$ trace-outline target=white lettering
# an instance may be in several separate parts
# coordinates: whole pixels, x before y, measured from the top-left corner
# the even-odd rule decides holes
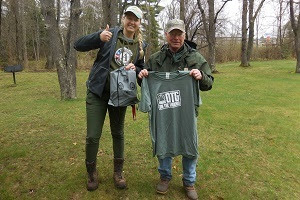
[[[170,108],[175,108],[181,106],[181,98],[179,89],[174,91],[169,91],[157,94],[157,98],[156,96],[158,108],[160,110],[162,110]]]

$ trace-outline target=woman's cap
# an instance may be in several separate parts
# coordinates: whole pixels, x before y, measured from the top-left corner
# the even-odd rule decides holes
[[[169,20],[166,25],[165,28],[165,32],[168,33],[175,29],[177,29],[183,32],[185,32],[185,26],[183,21],[179,19],[171,19],[173,20]]]
[[[132,12],[137,18],[142,19],[143,15],[143,13],[141,9],[136,6],[130,6],[125,10],[124,14],[129,13],[127,12]]]

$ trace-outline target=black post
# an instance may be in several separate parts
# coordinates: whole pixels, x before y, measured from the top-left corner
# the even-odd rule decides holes
[[[15,73],[16,72],[13,72],[13,76],[14,84],[16,84]]]

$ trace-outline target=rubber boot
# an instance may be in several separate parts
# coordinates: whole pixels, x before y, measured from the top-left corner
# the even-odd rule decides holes
[[[115,186],[120,189],[125,189],[127,187],[126,183],[126,179],[124,178],[122,174],[123,170],[123,167],[124,159],[120,158],[115,158],[114,161],[114,172],[113,177]]]
[[[99,184],[98,173],[96,169],[96,161],[90,162],[86,161],[86,167],[88,175],[87,184],[87,190],[89,191],[93,191],[97,189]]]

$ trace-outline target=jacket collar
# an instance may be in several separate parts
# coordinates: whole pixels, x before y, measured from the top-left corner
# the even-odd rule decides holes
[[[181,57],[186,57],[183,55],[185,55],[193,50],[185,41],[184,44],[180,49],[179,51],[174,54],[175,53],[171,53],[168,47],[168,44],[164,44],[161,48],[159,55],[156,59],[156,62],[161,66],[167,57],[171,57],[171,59],[175,62],[177,62],[183,58]]]

